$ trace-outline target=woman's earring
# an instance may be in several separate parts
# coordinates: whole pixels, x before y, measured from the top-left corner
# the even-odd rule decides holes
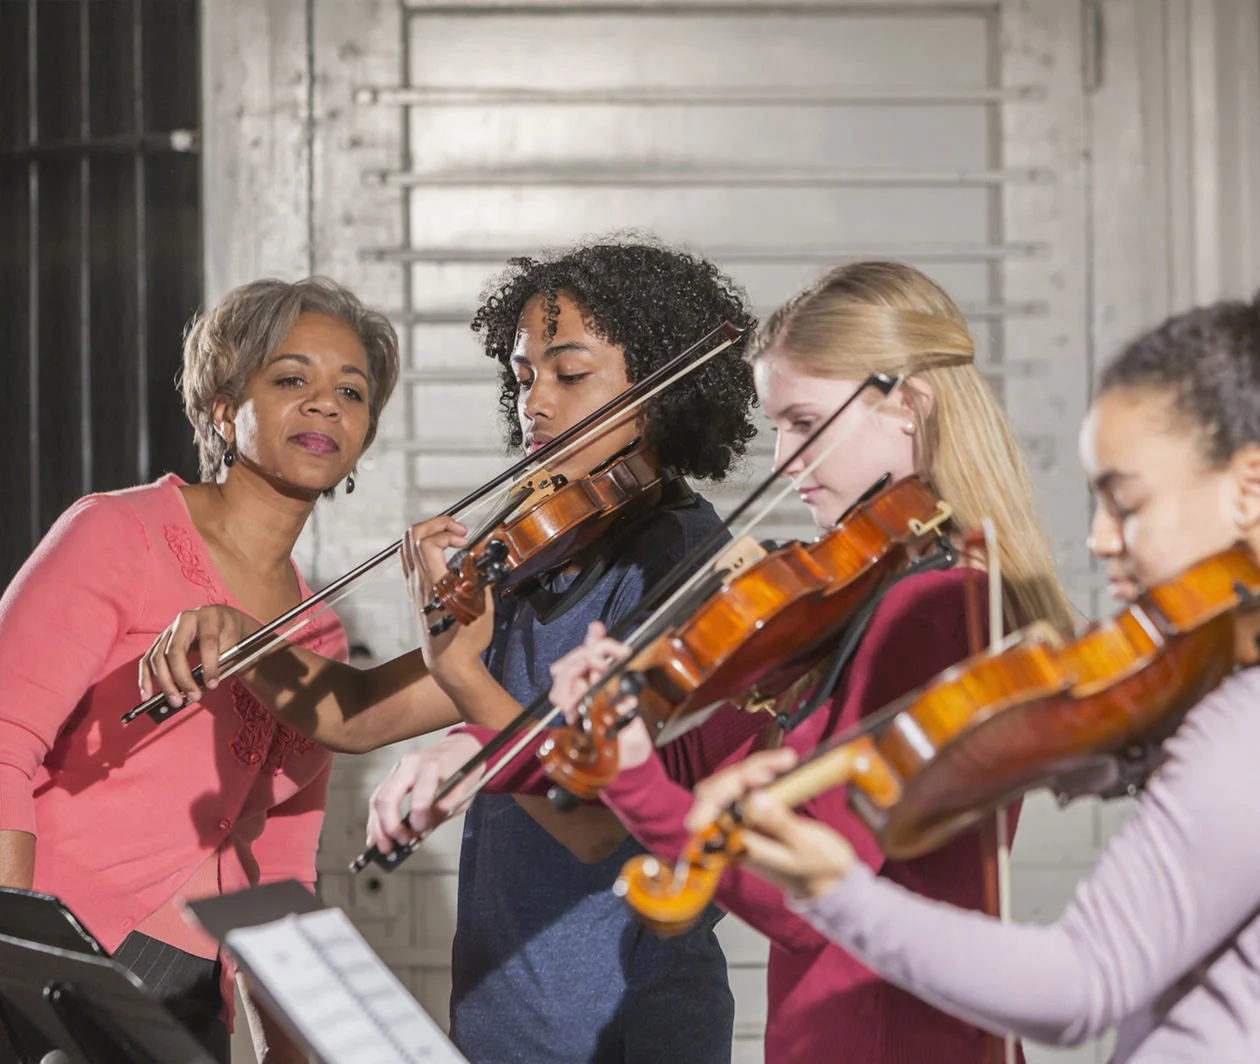
[[[347,495],[354,492],[356,484],[353,471],[348,474],[346,481],[346,491]]]
[[[1240,531],[1246,531],[1250,522],[1247,514],[1240,507],[1234,511],[1233,519],[1236,526]]]
[[[223,465],[230,468],[234,463],[236,457],[234,448],[229,444],[223,455]]]
[[[913,421],[907,421],[902,424],[902,430],[905,435],[914,435],[916,431],[916,427]]]

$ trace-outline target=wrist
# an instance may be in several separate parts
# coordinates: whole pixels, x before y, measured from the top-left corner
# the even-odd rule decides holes
[[[475,686],[482,676],[488,674],[480,655],[465,655],[454,649],[449,649],[436,656],[428,670],[440,687],[453,699],[457,699],[458,693]]]

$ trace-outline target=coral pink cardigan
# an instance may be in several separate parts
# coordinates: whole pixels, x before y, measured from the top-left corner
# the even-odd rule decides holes
[[[190,882],[203,893],[206,882],[224,892],[291,877],[311,885],[332,759],[328,750],[285,729],[238,683],[227,682],[160,727],[144,718],[123,726],[120,715],[138,701],[137,660],[180,611],[214,602],[239,606],[222,582],[184,504],[178,477],[167,475],[151,485],[83,498],[63,514],[0,598],[0,828],[29,832],[37,837],[34,889],[61,897],[109,951],[166,905]],[[297,641],[329,658],[346,661],[346,637],[334,614],[326,611]],[[178,922],[162,919],[142,927],[166,926],[179,939]],[[190,950],[190,940],[171,943]]]

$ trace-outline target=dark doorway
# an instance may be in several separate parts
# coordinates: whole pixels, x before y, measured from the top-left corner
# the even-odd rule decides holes
[[[196,457],[174,388],[183,326],[200,304],[202,270],[199,144],[199,0],[0,0],[0,351],[7,411],[0,419],[0,589],[9,580],[57,516],[80,495],[140,483],[168,470],[195,477]]]

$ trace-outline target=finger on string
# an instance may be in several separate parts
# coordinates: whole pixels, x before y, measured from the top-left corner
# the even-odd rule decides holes
[[[702,831],[716,821],[727,807],[743,798],[750,790],[767,785],[796,762],[796,753],[788,747],[754,754],[736,765],[700,783],[695,789],[695,802],[686,819],[686,827],[693,832]]]

